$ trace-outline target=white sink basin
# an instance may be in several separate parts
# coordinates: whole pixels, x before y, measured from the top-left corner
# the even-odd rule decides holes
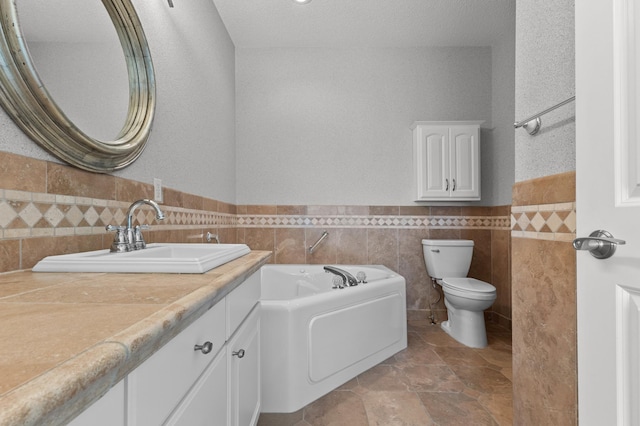
[[[148,244],[146,249],[121,253],[111,253],[108,249],[102,250],[46,257],[36,264],[32,271],[39,272],[100,272],[123,273],[203,273],[246,254],[250,252],[249,246],[242,244],[191,244],[156,243]]]

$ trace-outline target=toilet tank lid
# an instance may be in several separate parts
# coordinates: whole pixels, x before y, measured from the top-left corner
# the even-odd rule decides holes
[[[474,246],[474,240],[440,240],[422,239],[422,245],[427,246]]]

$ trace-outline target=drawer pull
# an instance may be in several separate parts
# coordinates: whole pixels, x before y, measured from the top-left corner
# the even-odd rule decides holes
[[[194,347],[194,351],[196,351],[200,350],[203,354],[207,354],[211,352],[213,348],[213,344],[210,342],[208,341],[201,345],[196,344]]]
[[[243,349],[238,350],[240,351],[236,351],[232,352],[232,356],[237,356],[239,358],[243,358],[245,355],[245,350]]]

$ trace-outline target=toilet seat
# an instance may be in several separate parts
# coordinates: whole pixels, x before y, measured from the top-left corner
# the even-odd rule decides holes
[[[447,278],[442,278],[442,285],[456,289],[462,291],[468,291],[485,293],[490,292],[495,292],[496,288],[492,285],[483,281],[478,280],[473,278],[461,277],[451,277]]]
[[[496,297],[496,288],[491,284],[472,278],[448,277],[450,278],[443,278],[440,282],[444,292],[467,298],[481,300],[489,300]]]

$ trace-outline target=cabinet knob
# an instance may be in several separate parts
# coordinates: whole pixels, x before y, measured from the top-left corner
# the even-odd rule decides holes
[[[203,354],[207,354],[211,352],[213,348],[213,344],[210,342],[208,341],[201,345],[196,344],[194,347],[194,351],[196,351],[200,350]]]
[[[238,350],[240,351],[236,351],[232,352],[232,356],[237,356],[239,358],[243,358],[245,355],[245,350],[243,349]]]

